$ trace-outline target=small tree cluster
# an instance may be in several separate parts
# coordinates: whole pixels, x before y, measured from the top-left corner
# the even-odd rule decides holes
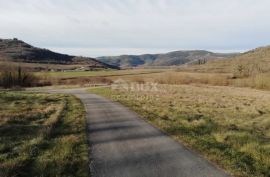
[[[206,64],[207,60],[206,62],[206,59],[199,59],[198,62],[199,65],[204,64]]]
[[[11,69],[9,72],[8,70],[4,71],[0,74],[0,86],[1,86],[5,88],[20,87],[28,87],[33,86],[37,84],[38,78],[36,77],[31,73],[29,73],[25,71],[23,71],[21,67],[16,68],[18,69]]]

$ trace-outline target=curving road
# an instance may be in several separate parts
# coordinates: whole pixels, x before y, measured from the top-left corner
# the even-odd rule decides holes
[[[90,145],[89,151],[91,176],[96,177],[228,177],[229,175],[211,164],[197,154],[187,149],[182,145],[169,137],[148,123],[143,120],[135,113],[122,105],[99,96],[89,93],[82,89],[72,89],[68,90],[59,90],[49,91],[52,93],[64,93],[73,94],[80,98],[84,104],[87,114],[88,138]]]

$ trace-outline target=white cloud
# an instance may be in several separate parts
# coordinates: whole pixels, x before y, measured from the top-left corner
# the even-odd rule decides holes
[[[270,5],[270,0],[261,0],[259,1],[249,0],[150,0],[40,0],[0,0],[0,37],[5,38],[17,37],[38,46],[59,49],[67,48],[71,53],[75,52],[76,48],[101,48],[109,50],[100,50],[100,54],[88,52],[84,52],[85,55],[106,55],[112,53],[118,53],[121,47],[125,53],[129,47],[131,52],[139,53],[136,49],[140,48],[140,51],[150,51],[153,49],[162,51],[165,49],[197,49],[230,50],[247,49],[269,44],[270,34],[270,13],[269,9]],[[74,47],[74,52],[70,49]],[[113,52],[114,48],[118,51]]]

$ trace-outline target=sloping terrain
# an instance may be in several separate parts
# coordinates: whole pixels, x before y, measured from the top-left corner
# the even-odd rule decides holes
[[[246,52],[226,60],[215,60],[207,62],[205,65],[196,66],[192,66],[191,69],[198,70],[198,71],[215,72],[231,72],[240,74],[245,76],[249,76],[253,74],[270,72],[270,46],[265,46],[267,47],[260,47]]]
[[[113,56],[109,56],[99,57],[98,60],[113,65],[121,67],[127,67],[148,66],[171,66],[180,65],[188,63],[204,63],[209,60],[214,59],[222,59],[234,56],[237,54],[229,54],[215,53],[207,51],[201,50],[191,50],[189,51],[176,51],[163,54],[156,54],[134,55],[129,55]]]
[[[270,70],[270,46],[266,46],[268,47],[263,47],[257,48],[253,50],[247,52],[237,57],[233,58],[230,60],[229,60],[233,66],[233,68],[242,72],[244,73],[242,74],[250,74],[258,72],[263,73],[269,72]]]
[[[114,67],[96,60],[92,58],[80,57],[63,54],[58,53],[50,51],[50,50],[34,47],[22,41],[15,38],[13,39],[0,39],[0,61],[15,62],[29,63],[50,64],[57,64],[72,65],[76,64],[87,65],[87,67],[98,68],[116,68]]]

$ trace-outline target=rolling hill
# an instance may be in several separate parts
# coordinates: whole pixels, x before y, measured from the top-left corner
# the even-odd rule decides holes
[[[35,64],[47,64],[70,65],[81,65],[86,66],[90,68],[117,68],[117,67],[106,64],[93,58],[81,57],[62,54],[50,51],[50,50],[38,48],[30,45],[21,40],[15,38],[13,39],[0,39],[0,61],[11,62],[30,63]]]
[[[189,68],[196,70],[210,72],[208,71],[215,72],[226,72],[237,73],[237,72],[243,75],[250,75],[256,73],[263,73],[270,72],[270,46],[265,46],[267,47],[260,47],[246,52],[236,56],[230,58],[225,60],[215,60],[207,62],[205,65],[196,66],[192,66]]]
[[[128,67],[149,66],[175,66],[190,63],[195,63],[202,62],[204,63],[209,60],[214,59],[222,59],[234,56],[237,54],[229,54],[215,53],[207,51],[201,50],[191,50],[189,51],[176,51],[163,54],[154,54],[134,55],[130,55],[112,56],[108,56],[98,57],[97,59],[108,64],[117,66],[122,67]]]

